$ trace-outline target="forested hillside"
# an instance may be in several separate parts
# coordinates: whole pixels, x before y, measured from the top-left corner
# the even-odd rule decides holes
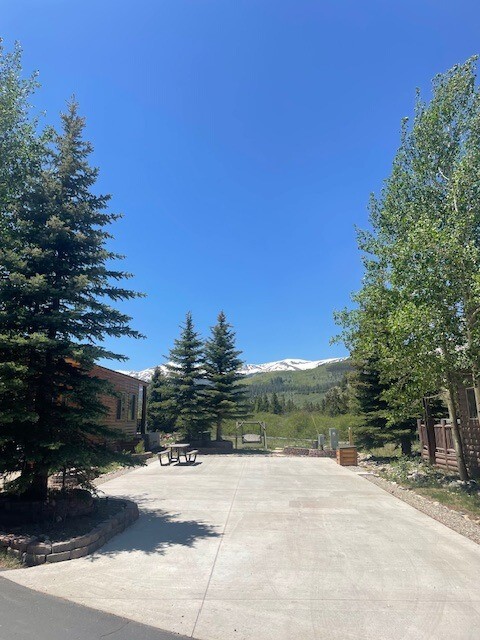
[[[287,409],[293,410],[297,408],[317,410],[321,408],[322,401],[329,390],[342,384],[345,377],[352,367],[349,359],[323,365],[313,369],[302,371],[294,371],[262,373],[246,377],[245,382],[247,386],[249,397],[253,405],[257,410],[269,410],[263,406],[266,398],[270,405],[275,398]]]

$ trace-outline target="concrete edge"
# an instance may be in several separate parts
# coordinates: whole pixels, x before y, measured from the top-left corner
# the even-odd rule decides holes
[[[138,519],[139,515],[138,505],[131,500],[110,498],[109,500],[122,503],[122,507],[119,511],[94,527],[89,533],[59,542],[43,541],[36,537],[0,533],[0,549],[5,550],[7,556],[15,558],[27,566],[35,566],[47,563],[61,562],[86,556],[101,548],[106,542],[132,524]]]

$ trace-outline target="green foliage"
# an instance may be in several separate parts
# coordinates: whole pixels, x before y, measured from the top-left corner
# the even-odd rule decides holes
[[[349,412],[351,401],[351,390],[346,381],[346,376],[342,380],[340,385],[335,385],[328,390],[321,404],[322,411],[330,416],[341,415]]]
[[[99,397],[112,391],[107,383],[89,374],[97,358],[120,358],[101,345],[104,338],[121,336],[140,337],[128,325],[130,318],[110,306],[109,300],[118,301],[133,298],[136,294],[118,285],[129,274],[113,269],[112,264],[119,256],[105,248],[109,235],[105,228],[119,217],[105,211],[110,197],[92,193],[99,171],[88,164],[91,144],[82,140],[84,122],[77,112],[77,104],[72,101],[62,119],[62,131],[36,136],[34,124],[29,121],[27,100],[33,82],[21,80],[20,53],[7,54],[0,50],[0,307],[0,472],[20,472],[20,476],[11,485],[17,492],[45,499],[48,475],[65,467],[75,467],[79,472],[123,457],[112,450],[107,444],[115,434],[101,424],[106,411]]]
[[[372,197],[370,206],[372,231],[358,233],[359,248],[364,252],[365,275],[363,289],[355,296],[356,310],[336,316],[344,328],[343,338],[356,358],[363,360],[374,357],[378,359],[381,383],[386,385],[382,395],[388,406],[388,422],[410,418],[421,396],[445,387],[453,429],[453,435],[462,478],[467,476],[457,427],[456,384],[460,372],[470,371],[480,409],[479,369],[480,365],[480,277],[480,211],[478,204],[480,193],[480,95],[475,83],[475,58],[434,78],[432,99],[428,105],[418,97],[412,126],[404,121],[400,148],[395,157],[391,174],[378,198]]]
[[[279,402],[277,394],[273,391],[271,402],[271,409],[272,413],[276,414],[280,414],[283,413],[281,403]]]
[[[338,428],[341,441],[348,441],[348,428],[352,426],[355,430],[360,423],[359,417],[348,414],[331,417],[319,412],[310,412],[298,410],[290,413],[279,414],[256,412],[248,419],[266,422],[267,436],[271,446],[271,439],[278,438],[287,438],[293,441],[296,439],[316,440],[319,433],[324,433],[328,439],[329,428]],[[235,421],[228,421],[224,428],[224,434],[233,437],[235,433]],[[281,440],[273,446],[283,446]]]
[[[202,432],[210,427],[211,416],[208,412],[208,406],[205,388],[203,343],[194,327],[192,314],[187,312],[185,323],[181,327],[180,337],[175,340],[174,346],[170,351],[169,358],[170,362],[167,366],[168,372],[168,382],[169,392],[172,404],[175,408],[176,416],[175,426],[189,439],[200,439]]]
[[[416,435],[416,423],[415,419],[398,418],[394,421],[388,420],[389,412],[388,404],[385,399],[385,393],[389,386],[381,382],[381,376],[377,361],[373,358],[357,363],[355,368],[350,377],[352,390],[354,395],[356,413],[362,418],[362,422],[355,432],[356,443],[360,446],[369,449],[383,446],[388,443],[393,443],[402,447],[402,453],[410,456],[412,443]]]
[[[142,438],[135,446],[135,452],[136,454],[140,454],[145,453],[145,445],[143,440]]]
[[[346,373],[351,370],[351,364],[349,360],[345,360],[323,365],[312,370],[259,373],[245,377],[245,383],[247,387],[248,395],[256,411],[270,411],[271,407],[272,394],[275,392],[279,401],[285,403],[285,411],[302,410],[320,411],[322,401],[329,390],[336,385],[340,385]]]
[[[172,391],[167,378],[158,366],[154,372],[153,376],[148,389],[147,400],[147,418],[149,431],[159,431],[168,432],[172,430],[175,425],[177,417],[177,412]]]
[[[238,372],[243,364],[239,357],[241,353],[235,347],[235,334],[230,324],[227,323],[225,314],[220,312],[217,323],[211,330],[211,337],[205,342],[204,361],[203,365],[205,378],[208,383],[205,389],[206,398],[209,413],[216,427],[216,440],[222,440],[222,426],[225,420],[239,418],[249,414],[246,406],[244,376]]]

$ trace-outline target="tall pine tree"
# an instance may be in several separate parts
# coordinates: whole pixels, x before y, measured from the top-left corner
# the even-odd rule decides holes
[[[200,439],[203,431],[209,428],[210,424],[205,393],[203,343],[194,327],[192,315],[189,311],[181,328],[180,338],[176,339],[174,345],[169,354],[168,375],[168,385],[177,416],[176,425],[183,431],[185,436],[190,439]]]
[[[167,432],[174,428],[177,416],[176,413],[176,407],[167,378],[160,367],[156,367],[148,389],[147,418],[149,431],[160,431]]]
[[[239,371],[243,363],[239,357],[241,353],[235,346],[235,334],[223,311],[218,314],[217,324],[211,330],[211,337],[205,342],[205,359],[204,366],[206,378],[209,384],[206,388],[207,399],[212,419],[216,427],[216,440],[220,441],[222,437],[222,426],[225,421],[245,416],[248,412],[246,405],[246,388],[241,383],[242,375]]]
[[[111,392],[108,383],[89,375],[93,365],[98,358],[123,358],[101,346],[104,337],[140,336],[128,326],[130,318],[113,308],[108,302],[128,299],[137,295],[117,284],[129,275],[112,267],[112,261],[120,257],[106,248],[106,240],[111,237],[105,228],[119,216],[105,212],[110,197],[95,195],[92,190],[99,172],[87,162],[93,147],[82,139],[84,120],[78,115],[76,102],[71,102],[67,113],[62,115],[62,129],[60,133],[51,132],[50,146],[43,145],[34,167],[27,165],[22,189],[8,191],[1,185],[0,246],[0,472],[21,472],[11,487],[21,494],[38,499],[46,499],[48,475],[66,466],[74,466],[79,472],[120,457],[107,444],[115,434],[101,424],[106,411],[100,395]]]

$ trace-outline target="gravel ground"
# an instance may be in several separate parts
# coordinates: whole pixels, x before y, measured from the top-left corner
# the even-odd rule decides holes
[[[349,467],[353,472],[357,473],[369,481],[375,484],[384,490],[445,525],[451,529],[470,539],[480,545],[480,525],[470,519],[469,517],[447,507],[437,502],[417,494],[412,489],[407,489],[375,475],[362,467]]]

